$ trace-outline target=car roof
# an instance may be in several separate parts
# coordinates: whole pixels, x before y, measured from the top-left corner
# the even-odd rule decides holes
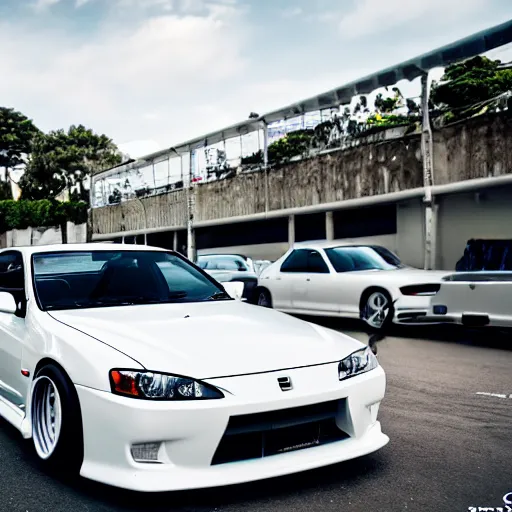
[[[215,257],[233,257],[240,258],[246,261],[250,258],[246,256],[238,254],[226,253],[211,253],[209,254],[204,254],[198,255],[198,258]]]
[[[65,252],[92,251],[152,251],[173,252],[163,248],[144,245],[123,244],[103,243],[80,243],[78,244],[54,244],[30,246],[9,247],[0,250],[0,253],[15,250],[27,255],[44,253]]]
[[[313,241],[309,242],[303,242],[295,243],[292,248],[295,249],[326,249],[340,247],[379,247],[379,244],[372,244],[360,243],[337,241]]]

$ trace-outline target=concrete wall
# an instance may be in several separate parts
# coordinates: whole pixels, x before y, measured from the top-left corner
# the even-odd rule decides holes
[[[509,111],[498,114],[492,114],[481,116],[446,127],[441,130],[434,132],[434,182],[439,185],[476,178],[483,178],[502,175],[512,172],[512,118]]]
[[[492,239],[512,239],[512,186],[498,190],[491,190],[481,194],[463,194],[443,197],[439,203],[437,247],[438,260],[436,264],[438,268],[453,270],[457,261],[461,258],[468,240],[473,238]]]
[[[267,176],[261,172],[240,174],[232,178],[195,186],[195,221],[199,222],[262,213],[268,211],[307,206],[393,192],[422,186],[422,169],[419,136],[413,136],[406,139],[397,139],[373,145],[363,145],[343,151],[339,150],[305,160],[292,163],[270,171]],[[100,234],[165,227],[184,227],[186,223],[186,205],[184,192],[180,190],[165,194],[126,202],[119,205],[93,209],[93,233]],[[145,225],[144,208],[146,212],[147,226]]]
[[[62,244],[62,237],[60,227],[52,228],[29,228],[22,230],[15,230],[9,231],[0,235],[0,248],[40,245]],[[87,231],[87,224],[77,225],[67,222],[67,233],[68,243],[84,243],[87,241],[86,237]]]
[[[425,245],[424,241],[425,235],[424,207],[420,200],[401,203],[397,206],[397,223],[396,252],[405,264],[418,268],[423,268],[424,264],[424,253]]]
[[[347,150],[333,152],[283,166],[268,173],[268,211],[308,206],[381,194],[419,187],[422,183],[422,168],[418,136],[407,139],[401,139],[374,145],[361,146]],[[265,175],[262,173],[240,174],[231,179],[214,182],[198,186],[196,190],[196,203],[195,220],[198,222],[265,212]]]

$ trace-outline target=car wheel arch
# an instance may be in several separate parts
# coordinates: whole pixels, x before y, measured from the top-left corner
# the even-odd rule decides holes
[[[267,287],[259,285],[255,290],[254,294],[255,298],[255,302],[257,305],[258,301],[258,297],[260,293],[266,293],[270,301],[270,304],[272,304],[272,294],[270,290]]]
[[[59,362],[54,359],[50,357],[43,357],[36,365],[33,375],[33,380],[36,378],[38,373],[46,366],[52,365],[59,369],[63,374],[69,381],[69,383],[74,385],[71,378],[66,370]]]
[[[372,286],[367,287],[361,294],[359,302],[359,311],[361,312],[366,303],[367,300],[371,293],[378,291],[386,293],[390,298],[393,303],[393,298],[392,294],[389,290],[382,286],[374,285],[370,285]]]
[[[49,357],[44,357],[37,364],[34,371],[29,393],[29,400],[27,404],[28,413],[27,418],[30,422],[30,432],[24,433],[24,439],[33,438],[32,425],[32,395],[35,389],[34,383],[43,375],[50,378],[57,387],[61,396],[63,403],[67,402],[66,414],[70,427],[66,422],[65,425],[67,437],[61,441],[65,444],[70,445],[70,436],[68,431],[72,431],[72,441],[73,447],[71,457],[65,461],[70,463],[70,469],[76,470],[81,466],[84,454],[83,421],[81,405],[77,390],[69,374],[63,366],[57,361]],[[57,467],[53,461],[49,466]],[[59,454],[59,459],[62,459],[62,454]],[[46,368],[48,370],[41,375]],[[62,395],[61,387],[64,392]],[[61,452],[64,450],[60,448]]]

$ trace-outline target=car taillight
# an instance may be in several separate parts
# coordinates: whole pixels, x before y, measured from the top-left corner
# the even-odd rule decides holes
[[[400,292],[404,295],[409,296],[432,296],[437,294],[440,289],[441,285],[439,284],[422,284],[420,285],[410,285],[400,288]]]

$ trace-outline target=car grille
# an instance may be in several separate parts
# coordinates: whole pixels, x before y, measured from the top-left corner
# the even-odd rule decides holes
[[[350,437],[336,426],[336,418],[341,401],[332,401],[315,405],[254,414],[231,417],[223,437],[212,460],[212,465],[216,465],[245,460],[260,458],[318,446],[344,439]]]

